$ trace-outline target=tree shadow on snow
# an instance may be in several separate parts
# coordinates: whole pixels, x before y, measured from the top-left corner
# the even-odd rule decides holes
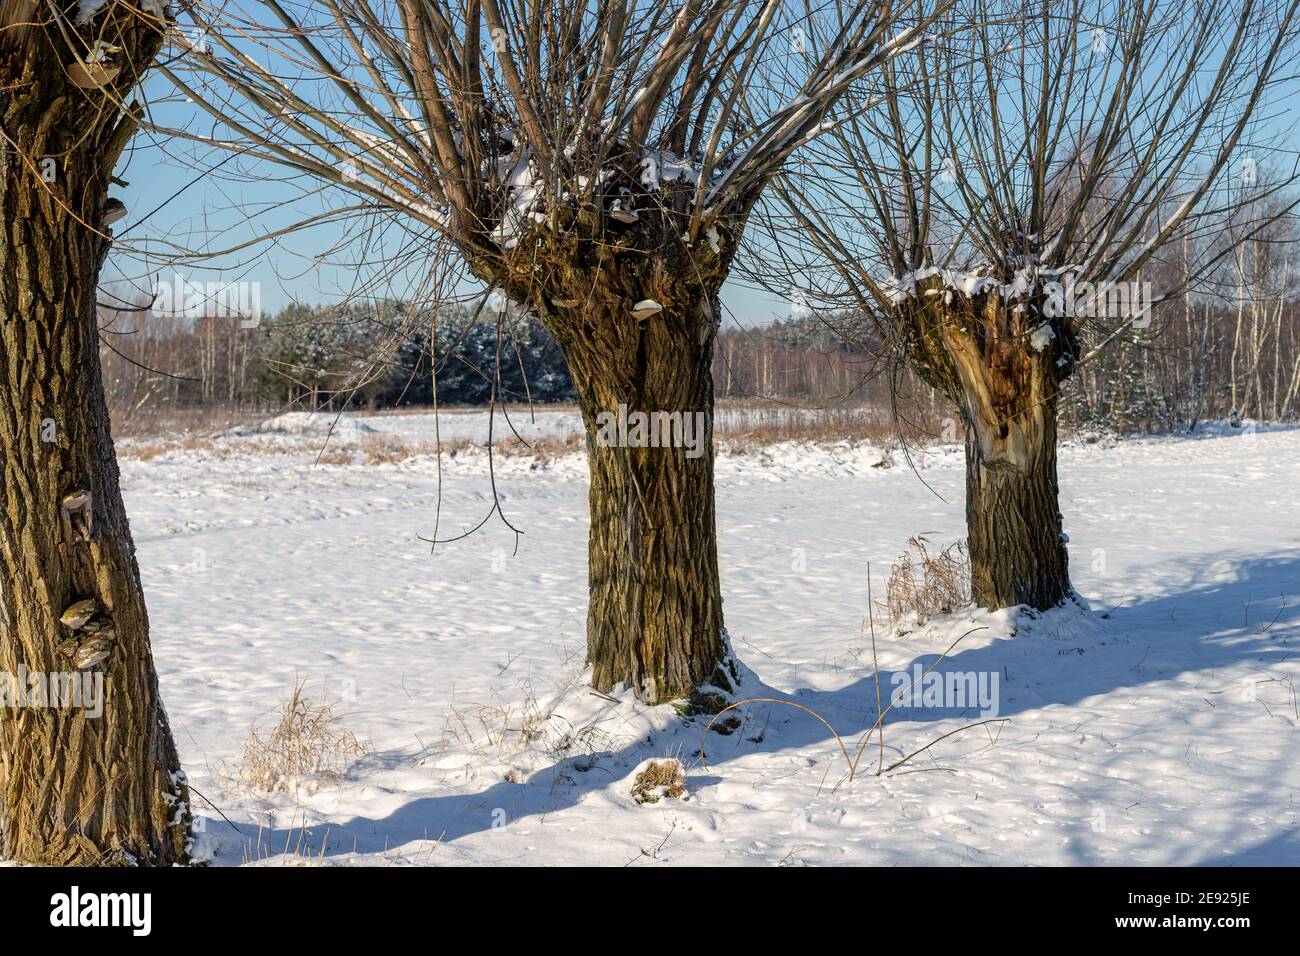
[[[1028,621],[1015,638],[999,637],[978,647],[958,648],[934,668],[934,673],[998,674],[998,718],[1010,718],[1059,705],[1072,707],[1119,690],[1132,690],[1176,680],[1192,672],[1206,677],[1236,664],[1253,663],[1262,671],[1294,652],[1300,633],[1300,556],[1300,552],[1268,557],[1213,555],[1175,565],[1191,581],[1183,591],[1139,601],[1110,611],[1061,609]],[[728,736],[710,733],[703,767],[695,759],[707,719],[682,720],[670,731],[641,736],[627,744],[577,760],[564,755],[519,783],[502,780],[478,792],[416,797],[381,818],[359,816],[328,827],[334,832],[329,853],[373,853],[423,837],[445,843],[531,818],[530,824],[544,824],[546,815],[572,806],[628,777],[637,763],[679,745],[689,767],[691,791],[701,793],[723,779],[727,763],[739,757],[825,746],[826,757],[812,773],[820,773],[829,761],[825,786],[833,786],[846,770],[837,745],[826,727],[809,715],[782,705],[748,704],[741,729]],[[859,739],[876,721],[875,686],[869,665],[856,680],[835,690],[802,688],[790,693],[768,685],[748,670],[740,696],[783,698],[813,711],[829,722],[853,754]],[[978,708],[913,707],[889,713],[886,764],[945,732],[983,718]],[[1218,864],[1297,861],[1297,830],[1293,828],[1244,850],[1203,860]],[[903,671],[931,668],[944,648],[914,656]],[[873,773],[876,742],[873,738],[858,772]],[[282,845],[291,833],[282,829],[264,834],[271,845]],[[1075,852],[1080,864],[1097,863],[1083,846]],[[1235,686],[1206,688],[1205,694],[1236,692]],[[888,702],[891,686],[882,677],[881,696]],[[411,755],[392,754],[391,759],[410,761]]]
[[[1293,867],[1300,864],[1300,826],[1293,826],[1271,837],[1237,851],[1213,855],[1201,861],[1202,866],[1284,866]]]

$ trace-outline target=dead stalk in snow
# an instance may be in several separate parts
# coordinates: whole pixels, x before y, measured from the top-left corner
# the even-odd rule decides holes
[[[782,698],[754,697],[737,701],[718,711],[709,722],[704,731],[700,748],[701,763],[705,766],[705,745],[709,733],[719,718],[729,711],[754,703],[774,703],[794,708],[812,716],[828,729],[837,742],[847,766],[847,781],[851,783],[854,779],[863,754],[873,734],[879,732],[883,735],[883,719],[911,689],[910,685],[901,690],[879,714],[876,720],[864,735],[853,757],[849,757],[849,752],[844,740],[827,720],[811,708]],[[988,626],[980,626],[969,630],[956,639],[922,674],[922,679],[936,668],[966,636],[981,630],[986,630]],[[921,750],[927,749],[939,740],[967,728],[963,727],[942,736]]]
[[[925,535],[910,537],[906,549],[893,564],[886,588],[886,605],[891,621],[897,622],[909,613],[915,614],[918,625],[923,625],[933,616],[951,613],[970,603],[970,562],[963,542],[954,542],[932,556],[928,550]]]
[[[349,760],[365,754],[368,749],[342,722],[329,704],[311,699],[306,693],[304,681],[296,681],[289,698],[281,707],[275,725],[265,734],[254,725],[245,744],[243,779],[249,787],[268,792],[290,789],[295,779],[306,775],[341,772]]]

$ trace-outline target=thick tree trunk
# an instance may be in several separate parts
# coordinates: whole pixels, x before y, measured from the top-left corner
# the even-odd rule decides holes
[[[903,313],[909,358],[928,383],[945,392],[961,409],[966,429],[967,498],[966,512],[973,601],[991,610],[1023,604],[1042,610],[1059,604],[1071,593],[1066,550],[1058,504],[1056,452],[1059,381],[1071,369],[1074,341],[1067,322],[1047,323],[1039,303],[1005,302],[997,292],[969,297],[944,289],[937,279],[922,292],[919,304]]]
[[[692,710],[708,711],[735,688],[736,671],[727,662],[716,541],[713,468],[713,352],[722,313],[717,293],[726,279],[743,221],[743,211],[709,212],[692,225],[696,186],[684,180],[653,189],[628,215],[583,204],[530,231],[499,260],[487,255],[471,262],[474,273],[538,315],[564,354],[586,426],[590,481],[588,656],[594,687],[605,692],[620,684],[651,703],[688,698]],[[603,197],[637,197],[648,189],[639,147],[629,147],[601,178]],[[635,434],[635,417],[653,416],[647,428],[676,430],[676,440]]]
[[[981,443],[979,426],[966,428],[966,512],[973,601],[980,606],[994,609],[1025,604],[1041,610],[1060,604],[1070,592],[1067,551],[1062,535],[1056,468],[1056,398],[1051,398],[1036,412],[1027,413],[1013,429],[1015,449],[1007,439],[995,435],[986,450]]]
[[[98,275],[110,242],[101,223],[116,143],[114,100],[97,91],[60,90],[59,54],[38,46],[25,51],[5,51],[5,76],[11,83],[0,106],[0,121],[10,146],[0,157],[0,204],[4,222],[0,245],[0,541],[0,675],[11,691],[21,676],[23,697],[0,711],[0,817],[6,857],[40,864],[166,865],[187,861],[189,853],[189,796],[157,688],[141,585],[122,499],[101,378],[95,300]],[[48,686],[91,688],[102,674],[102,714],[88,699],[45,701],[27,695],[33,675]],[[156,34],[132,37],[133,54],[158,48]],[[94,602],[64,624],[65,611],[84,600]]]
[[[650,317],[623,341],[625,355],[573,341],[562,343],[588,432],[590,495],[588,657],[596,690],[608,691],[621,682],[649,702],[686,698],[699,683],[726,681],[715,671],[724,654],[723,624],[715,529],[712,431],[713,406],[712,351],[714,337],[711,322],[687,323],[688,335],[659,317]],[[635,447],[618,447],[618,438],[608,448],[601,439],[602,426],[637,413],[679,413],[692,447]],[[607,325],[626,323],[626,303]]]

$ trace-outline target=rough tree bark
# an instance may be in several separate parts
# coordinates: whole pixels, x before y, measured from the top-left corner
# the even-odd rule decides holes
[[[966,430],[966,511],[973,601],[990,610],[1024,604],[1042,610],[1058,605],[1071,594],[1067,553],[1058,502],[1056,456],[1058,384],[1070,372],[1074,345],[1067,325],[1044,320],[1040,302],[1007,302],[995,290],[967,298],[932,279],[918,287],[918,297],[903,305],[904,350],[925,381],[943,391],[960,410]]]
[[[969,423],[974,416],[967,412],[966,465],[966,511],[973,600],[980,606],[993,609],[1025,604],[1041,610],[1060,604],[1070,593],[1067,550],[1062,536],[1056,465],[1056,400],[1054,396],[1008,422],[1006,438],[997,426]]]
[[[624,374],[603,377],[597,370],[610,356],[598,357],[574,342],[565,351],[587,428],[590,483],[588,658],[593,666],[593,685],[606,692],[620,681],[649,700],[678,699],[709,678],[725,652],[715,530],[712,432],[712,330],[703,343],[696,336],[672,330],[672,319],[654,315],[638,323],[627,354],[616,359]],[[692,458],[685,447],[603,447],[598,442],[597,415],[616,412],[621,404],[629,414],[668,411],[703,416],[703,434],[695,435],[701,455]]]
[[[77,66],[57,23],[37,24],[0,42],[0,124],[7,146],[0,158],[0,202],[4,224],[0,247],[0,551],[0,668],[8,674],[103,674],[103,715],[76,708],[20,706],[0,711],[0,808],[6,857],[46,865],[168,865],[187,861],[190,850],[189,795],[158,691],[141,584],[121,495],[100,370],[95,303],[97,279],[111,240],[103,223],[112,168],[134,124],[116,104],[137,79],[130,65],[150,63],[160,45],[160,25],[135,9],[112,9],[95,23],[120,49],[120,75],[104,81],[108,89],[75,85],[68,73]]]
[[[731,234],[719,226],[712,241],[689,247],[681,238],[683,227],[672,214],[643,213],[636,225],[591,228],[599,240],[545,238],[531,247],[527,266],[518,273],[491,276],[514,297],[534,309],[555,337],[564,354],[586,426],[590,481],[588,656],[596,689],[606,691],[621,683],[649,703],[682,699],[704,682],[732,690],[721,664],[725,653],[714,509],[712,360],[720,314],[718,292],[731,258]],[[701,453],[693,458],[684,447],[603,447],[598,441],[598,415],[617,415],[621,406],[629,416],[637,412],[703,416],[703,434],[695,436]],[[636,316],[633,307],[649,299],[663,307],[652,314]]]

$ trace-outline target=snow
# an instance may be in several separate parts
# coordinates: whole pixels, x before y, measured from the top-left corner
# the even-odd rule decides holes
[[[1049,322],[1043,322],[1032,330],[1030,334],[1030,344],[1034,351],[1041,352],[1050,346],[1051,342],[1055,339],[1055,333]]]
[[[648,192],[660,191],[665,183],[681,181],[693,185],[698,182],[700,171],[687,159],[679,156],[671,151],[660,149],[652,150],[642,149],[641,154],[641,184]]]
[[[934,266],[929,266],[894,277],[889,277],[881,282],[881,287],[893,304],[899,304],[917,293],[917,286],[919,282],[932,277],[938,277],[942,286],[947,289],[959,292],[969,298],[982,294],[1000,286],[996,279],[981,275],[977,272],[967,272]]]
[[[78,6],[74,17],[74,21],[78,26],[86,23],[96,15],[107,5],[108,0],[78,0]]]
[[[927,266],[905,272],[901,275],[884,277],[879,284],[891,304],[897,305],[916,295],[918,284],[927,279],[937,276],[941,288],[945,289],[945,302],[951,302],[951,294],[956,291],[968,298],[995,291],[1001,299],[1010,302],[1026,299],[1040,289],[1060,291],[1060,277],[1067,275],[1075,275],[1082,270],[1077,264],[1049,268],[1041,266],[1036,256],[1017,257],[1024,263],[1014,270],[1010,282],[1002,283],[986,273],[993,271],[993,266],[987,263],[967,270],[934,266]],[[1015,311],[1023,311],[1023,306],[1017,306]]]
[[[587,487],[583,457],[497,459],[495,476],[505,515],[525,533],[519,539],[496,518],[471,537],[429,551],[438,507],[444,538],[469,530],[492,506],[486,459],[478,452],[444,456],[440,505],[436,462],[424,453],[393,464],[314,464],[325,433],[292,418],[276,426],[138,458],[121,442],[123,486],[145,585],[162,690],[200,820],[199,851],[217,862],[360,864],[1149,864],[1300,863],[1300,778],[1294,642],[1300,635],[1300,429],[1212,426],[1196,437],[1073,440],[1060,448],[1062,503],[1075,583],[1091,611],[1068,607],[1037,617],[966,610],[919,627],[876,626],[882,696],[899,686],[885,677],[930,667],[955,642],[935,673],[997,675],[996,721],[954,735],[881,777],[876,739],[868,742],[852,782],[835,737],[813,717],[788,705],[746,704],[740,731],[703,742],[703,724],[621,694],[595,695],[581,682],[586,589]],[[826,447],[788,442],[717,459],[719,547],[727,622],[747,697],[780,697],[817,712],[844,738],[851,757],[876,713],[867,611],[867,565],[880,601],[891,563],[914,533],[943,544],[963,536],[963,460],[957,445],[912,450],[917,469],[881,468],[882,448],[847,442]],[[243,744],[254,721],[264,726],[297,678],[328,699],[370,750],[338,775],[301,778],[289,793],[258,794],[239,781]],[[980,708],[897,707],[885,717],[885,766],[980,717]],[[628,793],[638,765],[668,756],[686,764],[689,799],[637,805]],[[417,444],[433,436],[432,415],[344,417],[330,444],[380,436]],[[514,416],[526,438],[575,434],[575,412]],[[443,415],[443,441],[487,438],[483,413]]]
[[[288,412],[273,417],[259,424],[254,431],[265,433],[300,435],[320,435],[356,433],[367,433],[376,431],[367,421],[354,415],[328,413]]]
[[[542,170],[534,163],[532,147],[518,148],[498,159],[496,173],[506,193],[507,205],[502,217],[492,233],[492,240],[503,249],[515,249],[528,226],[548,221],[543,206]],[[668,183],[679,182],[694,184],[699,179],[700,172],[690,161],[667,150],[641,150],[639,182],[645,192],[659,192]],[[638,220],[633,191],[622,186],[610,207],[610,214],[619,221],[629,223]],[[592,183],[591,177],[576,172],[571,178],[577,195],[585,195]],[[595,183],[602,184],[618,175],[620,171],[616,166],[606,166],[597,173]],[[574,198],[575,190],[563,188],[560,195],[566,201]],[[566,155],[571,157],[578,147],[576,142],[565,148]],[[514,143],[514,134],[502,129],[501,134]]]
[[[706,232],[706,238],[712,251],[716,254],[720,254],[722,250],[721,245],[721,237],[717,229],[716,225],[711,225]]]
[[[493,232],[492,238],[503,249],[514,249],[522,233],[529,223],[545,220],[545,216],[537,210],[536,205],[540,198],[541,191],[537,183],[537,170],[533,167],[531,147],[526,147],[517,153],[512,153],[499,160],[503,182],[509,197],[509,204],[500,222]]]

